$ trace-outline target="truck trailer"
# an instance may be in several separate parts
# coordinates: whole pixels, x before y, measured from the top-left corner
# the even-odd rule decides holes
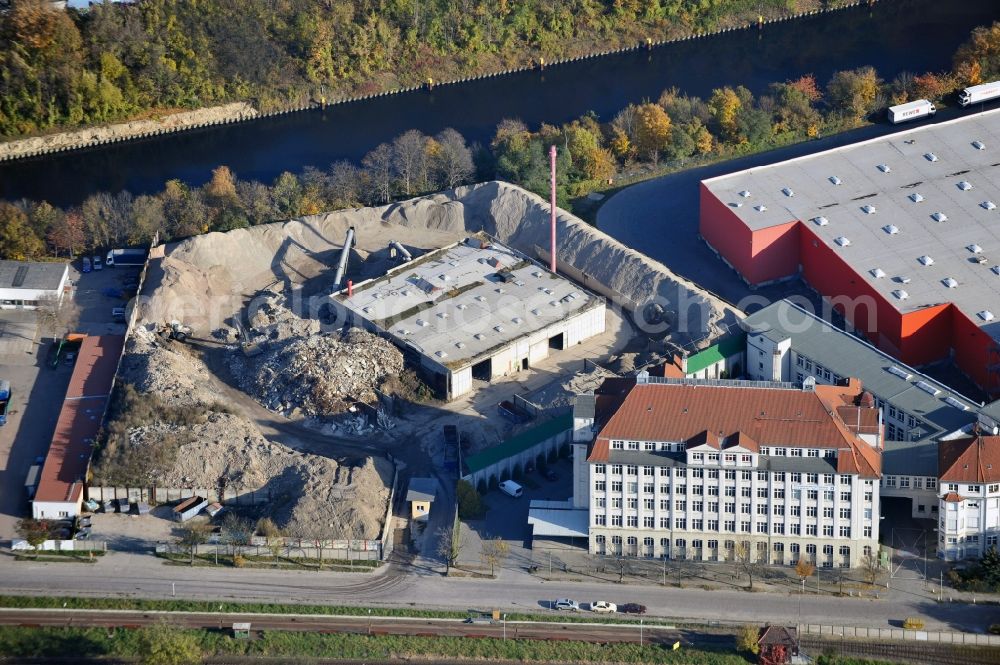
[[[41,466],[36,464],[30,467],[25,482],[25,488],[28,500],[33,500],[36,491],[41,470]]]
[[[123,266],[144,266],[148,255],[148,250],[140,248],[126,248],[124,249],[111,249],[106,256],[105,262],[108,267]]]
[[[6,380],[0,380],[0,425],[6,424],[11,397],[11,389],[10,382]]]
[[[959,94],[959,102],[962,107],[966,107],[972,104],[983,102],[1000,97],[1000,81],[995,81],[965,88]]]
[[[936,109],[930,101],[922,99],[888,108],[888,118],[891,123],[895,124],[932,116],[936,113]]]

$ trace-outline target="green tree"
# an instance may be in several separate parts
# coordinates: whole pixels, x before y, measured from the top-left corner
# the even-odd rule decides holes
[[[17,523],[15,527],[16,533],[35,549],[39,546],[49,539],[50,527],[49,523],[44,520],[38,520],[31,518],[22,518]],[[36,549],[35,554],[38,553]]]
[[[485,510],[481,497],[477,491],[471,484],[464,480],[459,480],[456,485],[456,493],[458,505],[459,517],[462,519],[479,519],[483,517]]]
[[[1000,22],[995,22],[991,25],[978,27],[972,31],[970,38],[960,46],[955,55],[953,68],[960,85],[974,85],[1000,77]]]
[[[1000,553],[995,545],[985,551],[980,561],[981,574],[984,581],[995,589],[1000,588]]]
[[[755,654],[759,653],[759,646],[758,642],[759,634],[759,628],[751,624],[746,624],[741,626],[737,634],[737,650],[743,652]]]
[[[164,622],[160,622],[142,630],[140,636],[142,659],[143,665],[193,665],[202,661],[203,653],[195,635]]]

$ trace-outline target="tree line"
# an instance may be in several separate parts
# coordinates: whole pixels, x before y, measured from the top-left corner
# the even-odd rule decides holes
[[[745,24],[760,11],[786,14],[796,9],[798,0],[430,0],[143,0],[133,3],[96,3],[84,11],[58,9],[48,0],[7,0],[10,10],[0,14],[0,136],[15,137],[44,130],[107,122],[181,108],[196,108],[231,101],[251,101],[262,111],[310,99],[361,94],[515,67],[540,59],[554,59],[728,24]]]
[[[472,182],[498,178],[515,183],[544,196],[548,196],[549,146],[558,145],[558,197],[562,206],[614,180],[623,171],[681,168],[696,160],[723,159],[852,128],[889,105],[919,98],[941,100],[959,88],[1000,77],[1000,22],[976,29],[956,53],[952,69],[942,73],[900,74],[886,83],[871,66],[837,72],[822,86],[810,75],[771,85],[765,94],[756,96],[743,86],[721,87],[704,100],[668,88],[657,100],[628,105],[607,122],[590,113],[560,126],[544,124],[533,130],[515,118],[501,120],[489,145],[469,145],[459,132],[449,128],[431,137],[413,129],[371,150],[358,164],[340,160],[323,169],[309,166],[298,174],[283,172],[270,184],[240,179],[227,166],[218,166],[205,186],[192,187],[178,180],[168,181],[160,194],[135,196],[127,192],[96,194],[65,210],[40,201],[0,202],[0,257],[18,259],[73,255],[96,248],[142,244],[158,232],[163,240],[173,240],[212,231],[224,231],[336,209],[379,204]]]

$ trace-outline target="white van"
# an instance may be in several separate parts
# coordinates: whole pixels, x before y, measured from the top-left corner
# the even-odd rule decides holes
[[[523,492],[522,487],[517,483],[512,480],[507,480],[499,483],[499,488],[504,492],[512,497],[517,498],[521,496]]]

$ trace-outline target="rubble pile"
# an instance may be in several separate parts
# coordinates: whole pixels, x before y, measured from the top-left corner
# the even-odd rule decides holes
[[[163,340],[141,326],[137,326],[131,335],[119,372],[119,378],[125,382],[131,384],[141,393],[152,393],[172,404],[204,404],[216,401],[218,397],[207,389],[210,383],[210,374],[202,361],[192,356],[188,348],[182,344]]]
[[[270,346],[263,354],[254,358],[236,358],[233,363],[242,366],[236,373],[241,377],[242,388],[271,410],[290,415],[296,409],[305,416],[329,416],[345,412],[355,400],[373,404],[378,399],[375,390],[387,376],[400,373],[403,368],[403,357],[400,351],[388,341],[361,330],[353,329],[346,333],[315,334]]]

